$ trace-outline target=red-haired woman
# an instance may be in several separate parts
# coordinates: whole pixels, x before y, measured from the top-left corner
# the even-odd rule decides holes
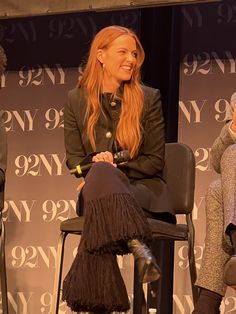
[[[87,63],[85,67],[77,88],[69,92],[69,98],[64,111],[65,145],[67,156],[67,165],[70,169],[93,162],[93,165],[86,175],[79,197],[79,204],[83,207],[85,220],[84,230],[79,246],[77,255],[70,270],[63,283],[63,298],[73,311],[87,311],[105,313],[109,313],[113,311],[126,311],[130,308],[126,290],[116,260],[116,254],[124,254],[132,252],[138,263],[140,282],[150,282],[158,279],[160,275],[160,269],[146,244],[150,242],[151,236],[146,216],[154,216],[161,219],[167,217],[174,220],[171,210],[171,204],[166,185],[161,176],[164,163],[164,153],[165,139],[161,100],[159,91],[142,85],[140,81],[140,69],[144,59],[144,52],[139,40],[133,31],[121,26],[109,26],[98,32],[92,43]],[[129,150],[130,161],[117,166],[113,159],[114,154],[123,150]]]

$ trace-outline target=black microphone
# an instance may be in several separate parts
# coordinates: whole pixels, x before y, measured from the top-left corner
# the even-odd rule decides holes
[[[127,162],[130,158],[128,150],[123,150],[119,152],[118,152],[113,155],[113,159],[114,163],[119,164],[121,164]],[[94,163],[95,162],[92,162],[85,165],[78,165],[73,169],[70,170],[70,174],[75,174],[80,177],[80,176],[84,176],[82,175],[91,168]]]
[[[114,163],[119,164],[126,162],[130,159],[129,151],[127,150],[123,150],[119,152],[118,152],[113,155],[113,159]]]

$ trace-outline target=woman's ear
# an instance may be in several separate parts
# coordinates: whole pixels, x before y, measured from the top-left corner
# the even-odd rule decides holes
[[[97,52],[97,57],[98,61],[102,64],[104,63],[104,53],[102,49],[98,49]]]

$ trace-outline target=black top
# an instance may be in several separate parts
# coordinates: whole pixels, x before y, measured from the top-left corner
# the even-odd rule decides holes
[[[159,181],[161,177],[164,164],[164,153],[165,141],[164,120],[162,112],[162,107],[160,91],[146,86],[142,86],[144,94],[144,105],[141,117],[141,125],[142,129],[141,134],[142,138],[138,155],[135,159],[128,161],[121,169],[128,177],[132,183],[142,183],[158,195],[157,186],[154,181]],[[67,160],[67,165],[69,169],[73,169],[78,165],[82,165],[91,162],[94,151],[87,136],[85,113],[86,115],[87,97],[85,91],[81,88],[75,88],[69,92],[68,101],[64,109],[64,136]],[[120,98],[114,100],[116,104],[112,104],[110,94],[102,94],[102,110],[98,120],[95,126],[96,148],[96,152],[107,151],[114,153],[118,149],[115,140],[116,127],[119,119],[122,104]],[[127,134],[129,131],[129,127],[127,124]]]

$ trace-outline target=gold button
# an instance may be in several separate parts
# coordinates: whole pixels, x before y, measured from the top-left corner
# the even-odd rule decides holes
[[[117,106],[116,105],[116,102],[113,101],[109,104],[113,107]]]
[[[112,133],[111,132],[107,132],[106,134],[106,138],[111,138],[112,137]]]

